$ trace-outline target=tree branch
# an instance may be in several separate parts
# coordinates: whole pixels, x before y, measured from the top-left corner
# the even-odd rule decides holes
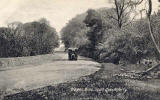
[[[108,17],[113,19],[117,21],[118,21],[118,19],[110,15],[108,15]]]
[[[124,27],[128,25],[133,22],[133,21],[137,15],[136,15],[131,19],[132,20],[123,26]],[[126,23],[126,22],[125,21],[125,23]],[[124,24],[124,23],[123,22],[123,24]]]

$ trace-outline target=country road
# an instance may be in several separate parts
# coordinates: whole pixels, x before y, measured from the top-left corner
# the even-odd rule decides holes
[[[0,90],[6,91],[10,94],[19,92],[23,90],[29,90],[38,88],[50,85],[56,85],[56,84],[75,80],[82,76],[89,75],[100,69],[96,66],[100,66],[101,65],[96,62],[92,61],[91,60],[87,58],[81,57],[78,58],[78,61],[68,61],[67,59],[68,57],[66,53],[60,52],[58,52],[54,54],[62,59],[58,59],[52,62],[34,66],[32,65],[28,65],[20,69],[16,69],[3,71],[0,71]]]

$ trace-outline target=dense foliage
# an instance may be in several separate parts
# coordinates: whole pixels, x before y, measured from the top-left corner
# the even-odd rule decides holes
[[[86,38],[88,42],[81,43],[79,42],[80,47],[78,46],[80,54],[86,56],[90,57],[96,60],[101,62],[105,62],[120,63],[120,62],[135,63],[140,60],[146,58],[150,58],[154,59],[158,57],[157,53],[158,54],[150,37],[147,20],[146,18],[135,21],[123,27],[119,28],[116,21],[111,17],[109,16],[116,16],[116,15],[113,10],[115,9],[108,9],[105,8],[96,10],[91,9],[89,10],[84,14],[80,15],[72,19],[66,26],[62,31],[63,41],[67,41],[66,40],[66,38],[70,38],[67,40],[68,44],[65,42],[64,43],[66,47],[71,47],[72,45],[70,44],[75,43],[77,43],[74,41],[84,41],[81,38],[77,39],[77,35],[81,35],[85,37]],[[158,28],[160,21],[160,16],[158,12],[157,14],[153,15],[152,18],[152,22],[154,29],[154,34],[157,42],[160,46],[159,41],[159,32]],[[80,30],[87,30],[84,32],[79,32],[78,28],[80,28]],[[69,29],[74,29],[73,31],[66,31]],[[126,21],[130,19],[126,17]],[[86,27],[81,27],[81,25],[83,25]],[[73,26],[71,27],[69,28],[69,26]]]
[[[1,27],[0,30],[0,57],[14,57],[27,56],[31,56],[35,55],[51,53],[54,49],[54,48],[58,47],[59,43],[58,41],[59,39],[56,30],[45,23],[44,19],[42,23],[41,19],[40,21],[37,21],[23,24],[19,22],[14,22],[9,24],[8,27]]]
[[[61,31],[62,35],[61,33],[62,37],[62,41],[65,45],[65,48],[74,47],[80,47],[88,43],[88,39],[86,33],[87,35],[88,30],[89,30],[85,24],[84,22],[83,24],[83,19],[85,18],[85,14],[81,14],[83,15],[78,15],[78,16],[74,18],[70,21],[69,22],[66,27],[64,27]]]

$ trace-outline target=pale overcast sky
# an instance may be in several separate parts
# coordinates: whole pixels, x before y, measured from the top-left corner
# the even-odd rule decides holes
[[[37,20],[43,17],[50,21],[50,24],[54,27],[55,27],[58,32],[60,31],[60,30],[68,21],[69,20],[78,14],[80,14],[86,11],[90,8],[97,9],[95,8],[107,7],[111,7],[111,3],[110,5],[107,1],[109,0],[0,0],[0,26],[6,26],[8,22],[9,23],[14,21],[29,22],[35,20]],[[155,10],[159,9],[157,8],[159,4],[156,2],[159,0],[153,0],[153,9]]]

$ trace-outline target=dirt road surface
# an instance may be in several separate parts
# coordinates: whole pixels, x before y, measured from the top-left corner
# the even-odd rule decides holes
[[[58,59],[52,62],[39,65],[35,66],[36,65],[28,65],[20,69],[16,69],[3,71],[0,71],[0,90],[3,91],[7,91],[7,93],[11,94],[16,93],[21,91],[34,89],[50,85],[56,85],[56,84],[75,80],[82,76],[88,75],[94,73],[94,72],[99,70],[100,69],[96,66],[100,66],[101,65],[96,62],[92,61],[91,60],[87,58],[81,57],[78,58],[78,61],[68,61],[67,59],[68,57],[66,53],[58,52],[56,54],[58,57],[59,55],[61,59]]]

